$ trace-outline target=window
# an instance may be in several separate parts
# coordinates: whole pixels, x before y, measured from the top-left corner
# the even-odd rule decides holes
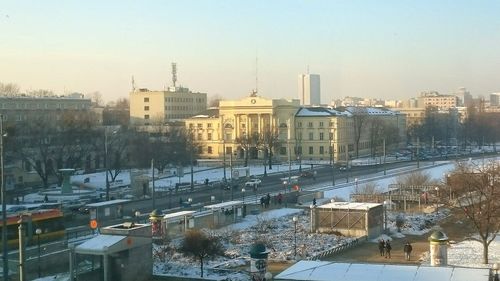
[[[144,115],[144,119],[149,120],[150,116],[148,115]]]
[[[149,97],[144,97],[144,102],[149,102]]]
[[[144,106],[144,110],[147,111],[149,111],[149,106]]]
[[[319,139],[322,140],[324,139],[324,134],[325,133],[321,132],[319,134]]]
[[[312,146],[310,146],[309,149],[309,154],[312,155],[314,151]]]
[[[308,122],[308,127],[311,128],[313,127],[313,122]]]
[[[207,136],[207,140],[212,140],[212,133],[208,133]]]
[[[280,155],[286,155],[286,147],[280,147]]]
[[[302,127],[302,122],[298,122],[297,127],[300,127],[298,128]]]
[[[334,137],[333,133],[329,133],[329,139],[332,140],[333,140],[333,136]]]
[[[207,147],[207,152],[208,154],[212,154],[213,152],[212,151],[212,147],[210,146]]]
[[[203,128],[202,124],[200,123],[198,123],[197,126],[199,128]]]
[[[319,154],[324,154],[324,148],[325,147],[321,146],[319,148]]]
[[[202,140],[202,135],[203,134],[199,133],[198,132],[197,137],[198,140]]]
[[[309,132],[309,140],[313,140],[314,139],[313,136],[313,132]]]
[[[212,124],[210,123],[208,123],[207,126],[207,128],[212,128]]]
[[[302,155],[302,146],[298,146],[297,149],[297,153],[300,155]]]
[[[323,127],[324,126],[324,122],[322,121],[319,122],[319,127]]]

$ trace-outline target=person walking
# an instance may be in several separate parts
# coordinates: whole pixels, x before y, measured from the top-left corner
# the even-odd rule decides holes
[[[380,256],[384,256],[385,255],[384,251],[385,245],[385,241],[382,239],[380,239],[378,243],[379,253],[380,251]]]
[[[410,259],[410,255],[412,251],[412,246],[409,242],[408,240],[404,246],[404,251],[406,260],[409,261]]]
[[[391,253],[392,247],[389,240],[386,240],[385,243],[385,248],[384,246],[385,252],[385,258],[389,258],[390,260],[391,256]]]

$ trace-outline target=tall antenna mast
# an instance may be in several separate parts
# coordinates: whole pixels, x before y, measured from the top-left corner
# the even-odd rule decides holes
[[[132,88],[132,92],[135,92],[136,90],[136,86],[134,77],[132,74],[131,80]]]
[[[177,77],[177,69],[175,61],[173,64],[172,62],[172,79],[174,89],[176,87]]]
[[[259,92],[258,91],[258,54],[256,54],[255,69],[255,93]]]

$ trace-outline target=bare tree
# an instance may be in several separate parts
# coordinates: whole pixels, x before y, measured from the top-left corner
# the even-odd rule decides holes
[[[415,186],[420,185],[433,185],[438,183],[436,181],[432,179],[431,175],[427,172],[421,171],[417,171],[408,174],[404,174],[399,176],[395,179],[396,184],[411,185]]]
[[[216,94],[217,95],[215,95],[211,97],[210,98],[208,102],[208,107],[219,107],[219,102],[224,99],[220,96]]]
[[[266,130],[261,134],[259,143],[260,143],[262,149],[266,151],[265,155],[267,156],[267,160],[269,167],[270,171],[272,169],[272,165],[273,151],[280,146],[279,133],[278,129],[273,131],[271,130]]]
[[[368,183],[358,186],[355,187],[354,192],[356,194],[380,194],[381,192],[381,191],[378,186],[375,182],[368,182]]]
[[[355,113],[353,116],[354,127],[354,131],[355,151],[356,157],[359,157],[359,145],[362,134],[362,133],[365,129],[367,121],[368,121],[369,117],[366,113]]]
[[[197,229],[186,232],[180,248],[179,250],[185,254],[194,256],[200,260],[201,277],[203,277],[203,265],[204,259],[216,256],[217,255],[221,255],[224,253],[224,249],[218,238],[214,236],[209,236],[200,230]]]
[[[235,142],[243,149],[244,153],[244,167],[248,166],[249,153],[249,149],[259,147],[260,145],[261,138],[260,138],[258,133],[254,132],[249,136],[246,134],[242,136],[235,139]]]
[[[457,210],[458,216],[468,220],[477,232],[479,238],[471,237],[468,239],[480,242],[483,246],[483,263],[488,264],[488,248],[492,241],[494,241],[500,229],[500,167],[498,162],[493,161],[483,165],[479,165],[471,163],[458,163],[455,170],[448,179],[447,184],[443,189],[451,192],[441,192],[440,201],[445,203],[448,207]]]
[[[9,83],[5,84],[0,82],[0,95],[10,96],[19,94],[20,89],[18,85],[17,84]]]

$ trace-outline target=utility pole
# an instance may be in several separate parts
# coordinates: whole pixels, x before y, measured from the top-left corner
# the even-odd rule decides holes
[[[417,151],[416,149],[417,153],[416,152],[417,156],[416,154],[417,159],[417,168],[421,167],[420,166],[419,155],[419,137],[417,137]]]
[[[155,205],[156,207],[155,200],[155,174],[154,161],[154,157],[151,161],[152,177],[152,209],[155,210]]]
[[[3,256],[2,254],[3,260],[3,276],[4,281],[8,281],[9,272],[8,263],[8,253],[7,232],[7,228],[6,205],[6,192],[4,182],[4,161],[3,157],[4,153],[3,148],[3,116],[4,115],[0,114],[0,172],[1,193],[2,215],[2,246]]]
[[[384,175],[386,175],[386,140],[384,137],[383,142],[383,152],[384,156],[383,154],[384,160],[383,164],[384,166]]]
[[[332,167],[331,165],[332,171],[332,186],[335,186],[335,178],[334,171],[335,173],[334,158],[334,149],[333,140],[331,140],[331,163]]]
[[[224,181],[225,183],[227,179],[226,176],[226,155],[225,138],[225,134],[223,134],[223,175]]]
[[[104,162],[106,176],[105,174],[106,193],[106,201],[109,201],[110,199],[110,186],[108,172],[108,156],[107,131],[105,127],[104,132],[104,143],[105,153]]]
[[[23,228],[24,218],[22,214],[21,217],[19,221],[17,222],[19,223],[18,230],[19,253],[19,280],[21,281],[25,281],[25,255],[24,234],[24,226]]]

